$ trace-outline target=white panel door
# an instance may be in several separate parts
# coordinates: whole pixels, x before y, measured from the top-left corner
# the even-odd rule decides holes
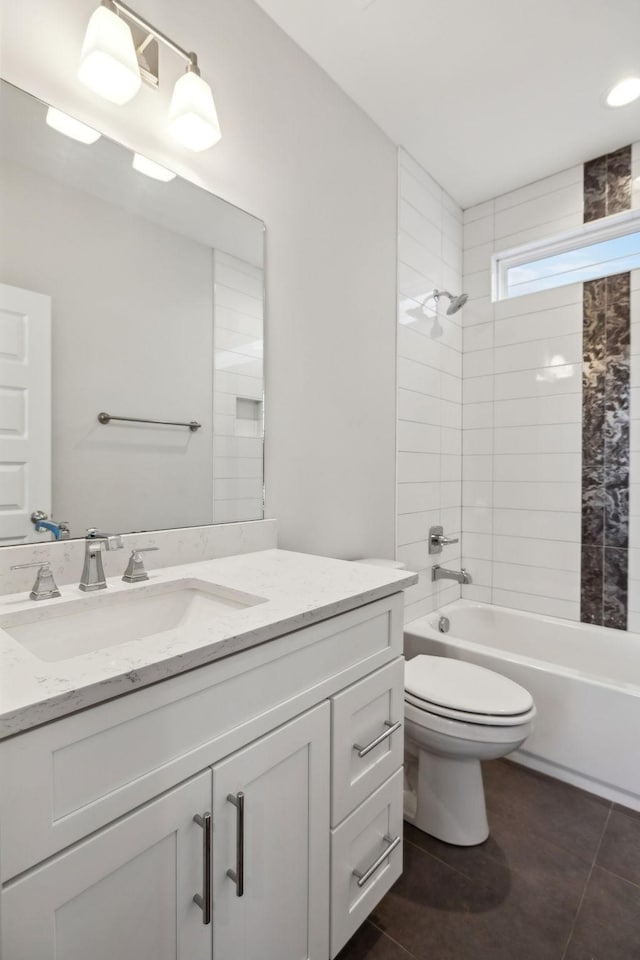
[[[330,709],[326,702],[214,766],[213,936],[215,960],[326,960],[329,952],[329,745]],[[238,852],[241,840],[238,808],[227,797],[244,793],[244,864],[244,889],[240,897],[235,881],[226,874],[228,869],[239,873]]]
[[[35,509],[51,513],[51,298],[41,294],[0,283],[0,545],[15,544],[34,539],[34,527],[29,517]]]
[[[192,898],[203,893],[203,830],[192,818],[211,810],[211,773],[209,769],[5,886],[3,890],[2,942],[0,956],[9,960],[211,960],[211,924],[205,925],[202,911]]]

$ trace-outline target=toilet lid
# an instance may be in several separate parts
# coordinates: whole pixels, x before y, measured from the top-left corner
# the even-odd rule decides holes
[[[420,655],[405,663],[405,690],[416,705],[422,700],[427,711],[431,705],[471,715],[498,716],[520,716],[533,708],[533,699],[527,690],[504,676],[474,664],[449,658]]]

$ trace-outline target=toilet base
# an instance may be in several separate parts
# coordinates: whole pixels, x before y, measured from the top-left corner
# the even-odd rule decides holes
[[[417,775],[415,784],[411,784],[405,802],[405,819],[424,832],[445,842],[456,845],[469,846],[483,843],[489,835],[480,760],[471,758],[445,757],[418,749],[417,770],[407,771],[411,780]]]

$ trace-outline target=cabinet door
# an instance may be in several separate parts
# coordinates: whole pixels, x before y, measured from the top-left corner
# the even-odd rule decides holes
[[[8,960],[162,960],[211,960],[211,925],[203,924],[203,913],[192,897],[203,892],[203,830],[192,818],[211,810],[211,770],[206,771],[5,886],[3,893],[3,939],[1,955]]]
[[[214,766],[214,843],[213,864],[214,914],[213,919],[214,957],[218,960],[324,960],[328,957],[329,911],[329,747],[330,707],[326,702]],[[237,802],[238,794],[243,794],[243,817]],[[237,881],[243,878],[242,896]],[[230,870],[236,875],[236,881],[226,873]],[[243,864],[239,854],[244,847]]]

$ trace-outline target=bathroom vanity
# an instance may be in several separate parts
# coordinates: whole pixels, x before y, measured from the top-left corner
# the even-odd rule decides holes
[[[61,586],[61,598],[36,604],[23,594],[0,597],[0,713],[2,924],[2,960],[205,960],[324,960],[334,957],[401,872],[403,718],[402,589],[415,582],[415,574],[273,550],[155,570],[147,584],[125,584],[114,577],[100,596],[79,598],[76,585]],[[138,603],[196,588],[202,595],[175,609],[170,629],[137,628],[140,639],[127,639],[117,618]],[[78,636],[103,614],[114,626],[113,636],[86,629],[85,647]],[[205,604],[209,593],[237,604],[214,612]],[[65,638],[74,634],[75,654],[70,657]],[[52,647],[41,646],[48,632]]]

